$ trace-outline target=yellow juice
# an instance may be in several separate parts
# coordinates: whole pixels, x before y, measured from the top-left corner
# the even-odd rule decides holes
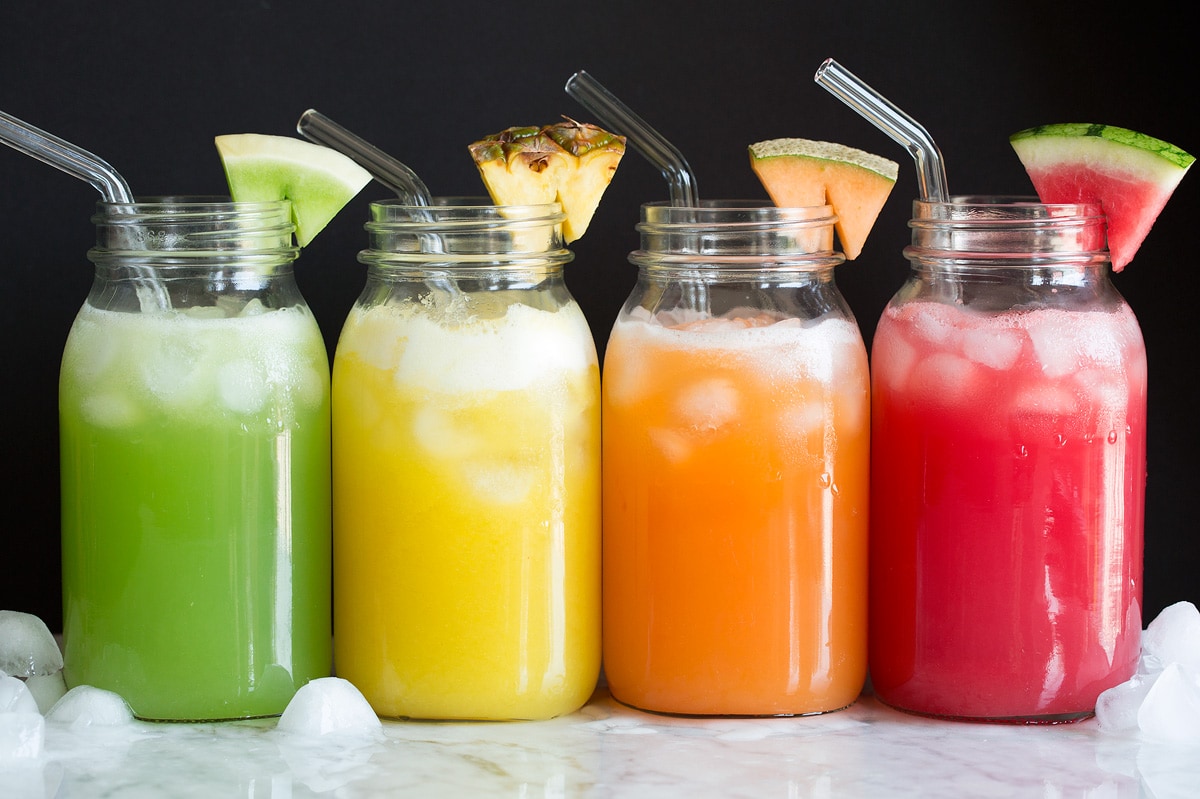
[[[356,307],[348,317],[337,348],[333,379],[335,673],[354,683],[381,716],[458,719],[548,718],[580,708],[594,690],[600,663],[600,511],[599,370],[589,329],[577,305],[571,300],[555,311],[522,305],[442,308],[431,302]]]

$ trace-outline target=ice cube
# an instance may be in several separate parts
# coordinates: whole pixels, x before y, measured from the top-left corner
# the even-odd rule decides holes
[[[26,687],[35,699],[40,712],[45,713],[66,693],[67,689],[62,671],[58,671],[52,674],[29,677],[25,683]]]
[[[957,323],[963,320],[962,311],[954,307],[934,302],[914,302],[901,306],[896,317],[908,322],[912,327],[916,338],[927,343],[936,344],[948,341],[961,326]]]
[[[877,335],[873,344],[873,359],[872,363],[876,378],[881,386],[887,389],[898,389],[903,387],[909,378],[910,373],[918,362],[918,350],[911,344],[896,334],[883,338]]]
[[[966,330],[962,337],[963,354],[969,359],[990,368],[1003,371],[1012,368],[1019,357],[1023,348],[1025,336],[1017,330],[988,328]]]
[[[1148,626],[1142,638],[1143,656],[1151,667],[1163,668],[1172,663],[1180,664],[1195,673],[1200,673],[1200,612],[1194,604],[1188,601],[1181,601],[1164,608]]]
[[[1137,713],[1137,719],[1143,738],[1167,743],[1186,744],[1200,744],[1200,680],[1195,673],[1177,663],[1167,665],[1155,680]]]
[[[419,445],[429,454],[437,458],[460,459],[470,456],[480,447],[481,441],[472,431],[457,423],[451,414],[431,404],[427,404],[419,408],[413,416],[413,436]]]
[[[313,679],[298,690],[284,711],[278,723],[277,729],[286,733],[309,736],[322,736],[331,734],[374,737],[382,731],[382,725],[377,715],[357,688],[347,680],[335,677]]]
[[[729,378],[714,377],[701,380],[686,386],[678,395],[674,404],[674,411],[682,424],[698,432],[708,432],[717,431],[737,418],[740,404],[739,391]]]
[[[247,359],[237,359],[222,365],[218,371],[217,378],[218,393],[223,404],[235,413],[248,414],[255,413],[263,407],[268,397],[268,386],[262,370],[253,362]]]
[[[663,428],[652,428],[646,431],[652,445],[662,453],[669,463],[674,464],[682,463],[690,456],[692,449],[686,438],[674,430]]]
[[[1031,339],[1035,355],[1041,366],[1043,374],[1049,377],[1062,377],[1070,374],[1078,368],[1081,354],[1078,350],[1076,330],[1068,314],[1055,311],[1038,311],[1025,317],[1027,331]]]
[[[0,714],[19,713],[36,713],[40,712],[36,701],[22,680],[6,674],[0,674]]]
[[[81,685],[73,688],[57,701],[46,715],[47,720],[52,723],[68,724],[72,727],[114,727],[132,723],[133,717],[131,710],[123,698],[113,692],[85,685]]]
[[[537,472],[531,467],[499,462],[466,463],[463,467],[464,480],[479,500],[504,505],[512,505],[523,501],[530,493],[536,481]]]
[[[119,428],[131,426],[139,421],[141,414],[139,406],[129,398],[125,392],[119,393],[114,391],[87,396],[80,403],[81,414],[88,423],[107,428]]]
[[[1138,713],[1146,695],[1155,681],[1157,674],[1151,675],[1136,675],[1127,681],[1102,692],[1097,699],[1095,715],[1101,729],[1106,732],[1132,731],[1138,729]]]
[[[0,712],[0,766],[10,765],[26,760],[33,760],[39,758],[43,751],[45,731],[45,720],[41,713],[33,712]],[[8,784],[7,779],[0,779],[0,786]],[[19,793],[15,795],[26,795]]]
[[[1016,432],[1023,437],[1044,438],[1062,426],[1077,410],[1077,402],[1074,393],[1069,389],[1053,384],[1033,384],[1018,393],[1013,399],[1008,411]]]
[[[984,401],[980,395],[982,383],[982,369],[965,358],[946,352],[938,352],[920,361],[912,371],[909,389],[917,396],[939,407],[963,407],[973,401]]]
[[[163,337],[154,347],[148,347],[145,358],[140,361],[138,368],[141,379],[147,390],[159,400],[169,404],[200,403],[206,399],[205,384],[206,371],[201,369],[204,350],[197,339],[180,336]]]
[[[40,618],[32,614],[9,610],[0,610],[0,671],[13,676],[22,677],[51,674],[62,669],[63,661],[60,649],[48,627]]]

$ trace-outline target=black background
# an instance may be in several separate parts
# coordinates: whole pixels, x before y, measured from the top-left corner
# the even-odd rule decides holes
[[[811,77],[824,58],[832,56],[924,124],[942,149],[953,193],[1029,194],[1030,186],[1006,139],[1012,131],[1049,122],[1098,122],[1134,128],[1197,153],[1194,11],[1172,11],[1170,4],[839,2],[711,2],[603,0],[589,3],[511,3],[452,0],[303,3],[281,0],[67,3],[6,1],[0,13],[0,109],[100,154],[127,179],[135,194],[224,194],[227,188],[211,138],[224,133],[292,134],[299,114],[312,106],[411,165],[437,195],[484,193],[466,144],[505,127],[589,117],[562,89],[571,73],[585,68],[674,142],[691,162],[702,198],[766,198],[747,163],[747,144],[790,135],[838,141],[899,160],[901,177],[859,260],[839,267],[838,280],[870,343],[878,315],[908,271],[901,255],[917,173],[905,151],[814,83]],[[0,393],[0,607],[36,613],[60,629],[56,396],[59,359],[68,329],[90,286],[95,189],[7,147],[0,147],[1,349],[5,387]],[[1176,600],[1200,601],[1200,543],[1196,534],[1197,452],[1195,313],[1199,275],[1194,235],[1200,202],[1200,173],[1187,175],[1131,266],[1113,279],[1141,319],[1150,362],[1149,472],[1146,519],[1145,621]],[[600,349],[636,274],[625,255],[635,247],[639,204],[667,198],[667,183],[644,159],[628,154],[568,269],[568,284],[588,316]],[[366,203],[388,193],[373,183],[300,255],[297,278],[325,333],[330,352],[366,274],[355,255],[365,246]]]

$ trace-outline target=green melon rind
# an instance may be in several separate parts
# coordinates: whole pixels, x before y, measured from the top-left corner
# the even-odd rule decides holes
[[[215,137],[215,142],[223,164],[232,199],[238,202],[291,201],[297,246],[306,247],[327,225],[372,179],[371,174],[347,156],[326,147],[291,137],[256,134],[234,134]]]
[[[1013,134],[1008,138],[1014,148],[1018,148],[1025,166],[1037,168],[1047,164],[1060,163],[1065,156],[1090,157],[1110,164],[1104,171],[1119,171],[1144,172],[1157,178],[1167,176],[1189,168],[1195,160],[1193,156],[1172,144],[1148,135],[1116,126],[1085,123],[1056,123],[1029,128]],[[1112,148],[1112,144],[1124,146]]]
[[[810,158],[815,160],[836,161],[864,169],[881,176],[894,183],[898,177],[898,163],[872,153],[836,143],[797,138],[783,138],[754,143],[749,146],[751,157],[758,160],[781,156]]]

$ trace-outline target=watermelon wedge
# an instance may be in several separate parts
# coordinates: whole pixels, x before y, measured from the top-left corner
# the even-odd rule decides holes
[[[838,218],[835,229],[846,260],[854,260],[859,255],[872,228],[897,179],[899,164],[886,158],[840,144],[797,138],[783,138],[754,143],[749,148],[751,167],[777,207],[801,207],[831,205]]]
[[[1097,202],[1102,206],[1108,222],[1107,236],[1113,271],[1120,272],[1133,258],[1170,196],[1194,161],[1194,157],[1165,141],[1120,127],[1081,123],[1059,123],[1030,128],[1011,135],[1008,139],[1030,177],[1040,200],[1045,203]]]
[[[371,174],[347,156],[329,148],[292,137],[258,134],[229,134],[215,137],[215,144],[224,168],[232,199],[241,202],[290,200],[297,245],[304,248],[372,179]]]

